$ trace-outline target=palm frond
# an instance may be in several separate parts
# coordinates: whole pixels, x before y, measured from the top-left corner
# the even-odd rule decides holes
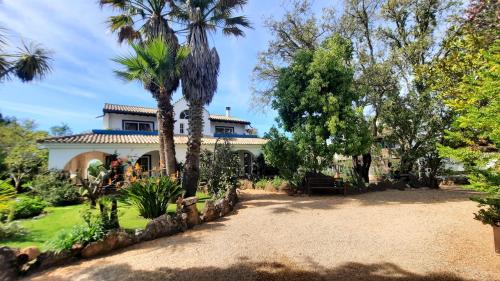
[[[44,49],[39,45],[31,43],[30,45],[23,44],[23,47],[19,48],[19,53],[14,56],[18,59],[14,62],[14,71],[16,76],[23,82],[27,82],[31,81],[35,79],[42,79],[45,75],[51,71],[51,68],[49,62],[51,59],[50,52]]]
[[[125,26],[131,26],[134,24],[133,20],[131,16],[126,14],[123,14],[115,16],[110,16],[107,22],[111,31],[114,32]]]
[[[119,28],[118,35],[118,42],[120,43],[124,43],[122,42],[126,41],[130,43],[140,40],[141,36],[139,32],[135,30],[132,26],[126,25],[128,26],[121,26],[123,27]]]
[[[101,7],[105,6],[107,5],[112,7],[113,8],[119,9],[121,10],[125,9],[127,0],[99,0],[99,3]]]

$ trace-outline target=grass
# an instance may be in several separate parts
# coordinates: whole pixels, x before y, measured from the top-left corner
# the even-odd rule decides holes
[[[0,241],[0,246],[8,246],[21,248],[31,246],[36,246],[43,249],[45,242],[53,238],[57,232],[70,229],[76,225],[84,223],[81,217],[81,211],[89,207],[86,203],[72,206],[58,207],[48,207],[45,209],[46,215],[37,219],[33,219],[15,220],[22,226],[28,230],[28,234],[24,236]],[[141,229],[145,227],[149,220],[141,217],[137,209],[132,206],[123,206],[123,204],[119,204],[119,218],[121,227],[127,229]],[[198,193],[199,202],[197,204],[198,210],[202,210],[206,200],[211,198],[203,193]],[[168,209],[168,213],[175,213],[176,209],[176,204],[169,204]]]

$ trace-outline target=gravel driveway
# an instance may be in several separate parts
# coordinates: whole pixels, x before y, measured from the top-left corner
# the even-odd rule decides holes
[[[500,280],[500,256],[494,255],[492,229],[472,219],[477,205],[467,199],[472,195],[469,191],[448,189],[444,190],[392,190],[345,197],[320,195],[309,197],[295,197],[258,191],[242,191],[243,200],[235,214],[214,222],[198,226],[194,230],[178,235],[139,244],[102,258],[85,261],[31,276],[32,280],[218,280],[371,280]]]

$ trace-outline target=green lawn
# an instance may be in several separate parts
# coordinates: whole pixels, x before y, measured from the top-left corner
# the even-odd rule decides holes
[[[21,247],[34,246],[43,248],[45,242],[51,239],[59,231],[70,229],[75,225],[84,223],[81,217],[81,211],[89,206],[85,204],[62,207],[48,207],[44,210],[48,213],[39,219],[33,219],[17,220],[22,226],[26,228],[29,232],[26,236],[7,240],[0,241],[1,246]],[[130,206],[125,206],[119,203],[119,218],[121,227],[128,229],[144,228],[149,220],[140,217],[137,208]],[[205,200],[210,197],[202,193],[197,194],[199,201],[196,205],[200,211],[203,209]],[[170,204],[168,208],[169,213],[175,213],[176,209],[176,204]]]

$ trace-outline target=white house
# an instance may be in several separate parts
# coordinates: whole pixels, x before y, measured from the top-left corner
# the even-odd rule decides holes
[[[139,163],[146,170],[152,170],[159,167],[159,146],[156,115],[156,109],[143,107],[109,104],[105,103],[103,110],[103,128],[93,130],[89,133],[49,138],[42,141],[41,146],[49,150],[49,168],[66,170],[74,175],[78,173],[85,177],[87,168],[90,162],[96,159],[106,164],[107,157],[115,153],[122,157],[126,158],[132,163]],[[244,173],[252,174],[252,162],[261,152],[262,145],[266,143],[265,139],[259,138],[254,134],[255,130],[250,126],[251,122],[231,116],[230,107],[227,107],[224,115],[211,114],[205,109],[203,115],[204,121],[202,149],[213,150],[216,141],[221,137],[228,138],[234,149],[239,154]],[[178,162],[184,162],[187,148],[188,119],[189,113],[187,102],[183,98],[174,103],[174,114],[175,118],[174,137],[176,152],[176,158]]]

